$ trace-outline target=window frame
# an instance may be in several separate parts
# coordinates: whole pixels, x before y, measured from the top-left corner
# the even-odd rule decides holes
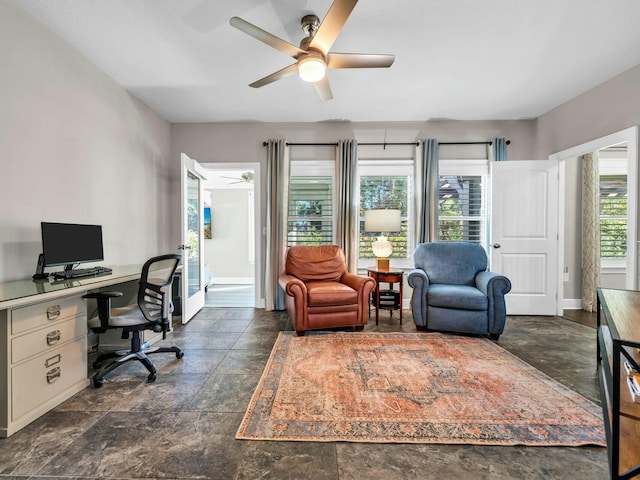
[[[598,176],[624,175],[627,179],[627,192],[629,179],[627,161],[626,155],[621,158],[607,156],[604,152],[600,152],[598,160]],[[619,273],[624,273],[626,269],[628,253],[628,243],[625,256],[616,258],[600,256],[601,272],[605,272],[610,274]],[[629,207],[627,195],[627,216],[624,218],[627,223],[627,233],[629,226],[628,221]],[[603,194],[599,189],[599,197]],[[600,236],[601,231],[599,226]],[[600,177],[599,184],[600,186]]]
[[[324,245],[335,243],[336,231],[335,217],[336,207],[336,188],[335,159],[291,159],[289,167],[289,193],[287,201],[287,246],[291,246],[289,242],[289,238],[292,232],[288,229],[292,217],[290,216],[291,192],[291,179],[294,177],[329,177],[328,183],[331,187],[331,215],[321,215],[319,221],[324,222],[331,221],[331,233],[330,238],[326,239]]]
[[[359,158],[357,171],[358,199],[358,238],[356,246],[360,252],[360,226],[364,219],[360,212],[361,194],[360,189],[361,177],[407,177],[407,200],[406,215],[401,216],[401,221],[407,223],[407,238],[406,257],[390,257],[393,268],[413,268],[413,252],[415,248],[415,173],[415,157],[393,157],[384,158]],[[358,256],[358,270],[363,271],[375,264],[375,258],[362,257]]]
[[[490,161],[486,159],[441,159],[438,164],[439,169],[438,173],[439,177],[446,176],[477,176],[481,177],[482,192],[481,193],[483,214],[479,219],[483,227],[483,231],[480,236],[480,244],[488,253],[488,249],[490,234],[490,211],[491,206]],[[439,214],[438,219],[438,232],[440,232],[440,224],[441,218]],[[439,237],[439,241],[446,241],[441,239]]]

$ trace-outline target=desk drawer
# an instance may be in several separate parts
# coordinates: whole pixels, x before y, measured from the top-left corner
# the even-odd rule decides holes
[[[80,338],[75,341],[41,355],[23,363],[11,369],[11,388],[12,421],[15,421],[37,408],[83,379],[87,377],[87,360],[85,338]]]
[[[34,355],[48,351],[52,351],[62,344],[85,334],[87,329],[85,316],[72,318],[62,322],[57,322],[35,331],[20,336],[14,337],[11,341],[11,362],[15,364]]]
[[[13,309],[11,313],[11,334],[15,335],[37,327],[47,325],[64,319],[78,316],[80,314],[86,314],[86,302],[79,296],[70,296],[72,297],[61,298],[24,307]]]

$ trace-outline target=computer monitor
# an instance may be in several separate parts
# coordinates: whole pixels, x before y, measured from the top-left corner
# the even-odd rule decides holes
[[[63,223],[41,222],[43,253],[45,266],[64,266],[66,270],[71,270],[75,264],[100,261],[104,260],[103,252],[102,229],[101,225],[90,225]]]

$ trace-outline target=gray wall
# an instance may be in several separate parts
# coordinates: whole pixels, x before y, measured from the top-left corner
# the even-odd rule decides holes
[[[169,242],[172,223],[168,217],[169,193],[179,171],[170,161],[170,125],[60,39],[7,2],[0,2],[0,70],[0,203],[0,281],[28,278],[33,274],[38,255],[41,251],[40,221],[52,221],[103,224],[105,264],[136,264],[155,254],[172,250],[177,243]]]
[[[640,65],[633,68],[556,108],[539,117],[537,121],[537,127],[536,158],[547,158],[549,155],[640,124]]]

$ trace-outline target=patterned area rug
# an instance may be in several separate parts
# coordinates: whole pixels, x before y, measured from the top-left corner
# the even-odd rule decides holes
[[[374,333],[339,333],[297,337],[291,332],[282,332],[275,343],[271,356],[237,433],[236,439],[303,441],[330,441],[555,446],[606,445],[600,407],[555,381],[487,339],[436,334]]]

